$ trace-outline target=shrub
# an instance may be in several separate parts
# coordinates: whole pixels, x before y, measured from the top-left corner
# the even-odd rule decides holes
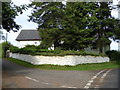
[[[59,50],[54,50],[53,53],[56,54],[60,54],[61,51]]]
[[[99,56],[98,54],[88,53],[84,52],[86,51],[81,51],[69,50],[65,50],[67,51],[63,50],[59,49],[59,48],[54,50],[42,49],[35,48],[37,47],[33,45],[27,45],[26,47],[22,48],[20,48],[20,49],[16,47],[12,47],[11,50],[13,53],[27,54],[32,55],[38,55],[51,56],[59,56],[72,55],[86,55]]]
[[[3,42],[2,45],[2,57],[5,57],[6,55],[6,51],[10,49],[10,48],[14,46],[8,42]]]
[[[19,53],[19,48],[14,46],[10,48],[10,51],[14,53]]]
[[[106,53],[111,60],[117,60],[119,56],[119,52],[114,50],[110,50],[112,51],[107,51]]]
[[[2,44],[0,42],[0,58],[2,58]]]
[[[25,47],[26,48],[20,48],[19,51],[20,54],[29,54],[34,55],[36,51],[36,49],[33,49]]]
[[[25,48],[29,48],[36,49],[38,47],[34,45],[26,45]]]
[[[37,52],[51,52],[51,50],[45,49],[37,49]]]
[[[120,64],[120,51],[110,50],[112,51],[107,51],[106,53],[110,59],[112,61],[116,61],[117,64]]]

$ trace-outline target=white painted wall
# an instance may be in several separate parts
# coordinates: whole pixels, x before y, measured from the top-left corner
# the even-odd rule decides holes
[[[10,57],[22,60],[30,63],[34,65],[48,64],[57,65],[67,65],[74,66],[79,64],[90,63],[98,63],[109,62],[109,58],[108,57],[104,57],[98,56],[97,57],[93,56],[71,56],[73,55],[65,56],[37,56],[27,55],[14,53],[10,53]]]
[[[118,51],[120,51],[120,41],[118,41]]]
[[[18,41],[18,45],[16,45],[20,48],[22,48],[26,46],[27,45],[33,45],[37,46],[41,44],[41,41]]]

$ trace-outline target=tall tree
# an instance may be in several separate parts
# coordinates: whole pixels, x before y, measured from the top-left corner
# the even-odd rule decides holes
[[[66,6],[65,13],[66,11],[66,14],[64,18],[64,30],[66,35],[65,36],[63,39],[64,42],[62,46],[64,47],[62,48],[73,50],[80,50],[91,45],[92,41],[94,38],[92,32],[94,31],[91,29],[89,29],[87,25],[89,24],[88,20],[89,16],[89,13],[91,9],[91,5],[93,8],[92,4],[93,6],[93,3],[81,2],[68,2]]]
[[[64,3],[59,2],[53,3],[55,2],[51,2],[47,3],[45,2],[43,3],[34,3],[30,4],[30,7],[33,7],[33,12],[31,16],[30,15],[30,20],[36,23],[38,23],[38,28],[40,32],[40,36],[42,37],[42,42],[41,46],[48,48],[49,47],[54,43],[54,46],[57,47],[59,46],[63,48],[64,49],[72,49],[77,50],[82,49],[87,46],[89,45],[93,38],[89,36],[93,35],[91,34],[92,30],[90,29],[86,29],[87,17],[88,17],[89,7],[87,7],[87,3],[69,3],[66,5],[62,4]],[[62,45],[61,42],[61,41],[63,41]]]
[[[99,3],[95,3],[97,7],[97,8],[93,10],[95,11],[92,11],[90,19],[90,22],[88,26],[89,28],[93,29],[93,32],[96,38],[94,41],[95,42],[98,49],[99,49],[99,53],[104,53],[104,49],[103,51],[105,45],[108,44],[110,44],[110,42],[109,38],[113,38],[114,34],[115,35],[114,31],[115,33],[116,20],[117,19],[115,19],[111,16],[111,12],[107,2],[105,3],[101,2]]]
[[[2,27],[8,32],[11,30],[15,31],[13,30],[15,29],[19,30],[20,29],[20,25],[17,24],[14,19],[16,18],[16,15],[17,17],[19,13],[22,14],[24,9],[25,11],[27,8],[27,6],[25,5],[17,6],[15,5],[11,2],[2,2]]]
[[[54,47],[58,47],[60,43],[61,40],[59,39],[61,39],[63,35],[62,31],[62,27],[61,23],[63,19],[62,19],[64,15],[64,4],[63,4],[60,2],[40,2],[42,3],[38,2],[40,3],[32,2],[34,3],[30,4],[30,7],[34,8],[33,9],[32,15],[30,17],[30,21],[32,21],[38,24],[38,30],[40,31],[40,35],[42,39],[42,43],[41,44],[42,48],[47,48],[52,46],[53,43],[54,45]]]
[[[110,8],[108,7],[108,3],[103,3],[91,2],[75,2],[73,3],[69,2],[65,5],[60,2],[55,3],[53,2],[44,2],[42,3],[33,3],[29,6],[33,7],[33,12],[31,16],[30,15],[30,20],[36,23],[38,23],[38,28],[40,31],[40,35],[42,38],[42,46],[46,48],[50,47],[54,42],[55,47],[61,46],[64,49],[69,50],[80,50],[93,44],[94,43],[98,43],[94,46],[98,46],[96,47],[99,48],[99,53],[103,53],[103,48],[106,44],[110,43],[109,38],[114,38],[115,36],[115,31],[116,21],[111,15]],[[59,42],[63,41],[63,43],[62,44]]]
[[[120,20],[118,20],[120,19],[116,20],[115,24],[116,22],[115,27],[113,38],[114,41],[119,40],[120,40]]]

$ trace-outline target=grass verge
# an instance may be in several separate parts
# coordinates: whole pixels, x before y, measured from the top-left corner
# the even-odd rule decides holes
[[[0,58],[2,58],[2,44],[0,44]]]
[[[120,65],[117,65],[115,61],[111,61],[108,63],[99,63],[95,64],[97,63],[93,64],[82,64],[74,66],[66,66],[52,65],[33,65],[27,62],[12,58],[10,58],[6,59],[15,63],[26,67],[35,68],[45,69],[52,70],[97,70],[106,69],[120,67]]]

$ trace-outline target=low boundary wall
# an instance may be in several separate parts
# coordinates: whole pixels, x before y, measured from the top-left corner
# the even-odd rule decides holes
[[[22,54],[14,53],[10,53],[10,57],[22,60],[23,61],[29,62],[30,63],[34,65],[50,64],[55,65],[67,65],[74,66],[79,64],[94,63],[100,63],[109,62],[109,58],[108,57],[96,56],[80,56],[82,55],[78,56],[77,55],[75,56],[71,55],[65,56],[35,56]]]

